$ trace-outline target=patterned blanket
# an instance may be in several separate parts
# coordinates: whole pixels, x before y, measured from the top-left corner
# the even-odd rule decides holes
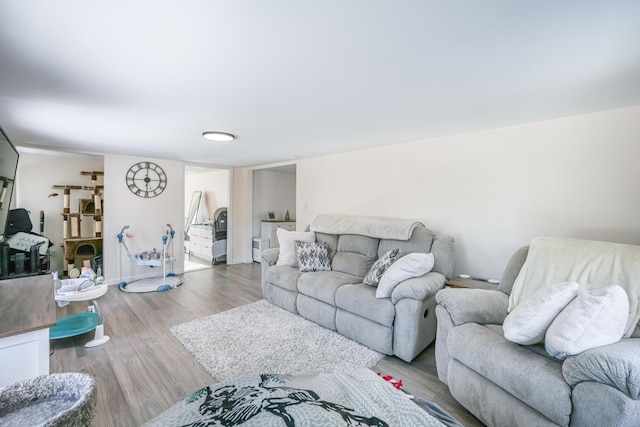
[[[304,426],[444,426],[438,420],[427,413],[400,391],[368,369],[360,369],[350,373],[310,373],[283,375],[266,374],[247,376],[225,381],[200,389],[149,422],[144,426],[190,426],[194,427],[223,426],[299,427]]]

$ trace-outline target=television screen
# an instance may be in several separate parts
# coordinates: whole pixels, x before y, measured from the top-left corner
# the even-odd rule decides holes
[[[18,152],[7,136],[3,129],[0,126],[0,216],[0,235],[4,236],[7,222],[7,218],[11,202],[19,155]]]

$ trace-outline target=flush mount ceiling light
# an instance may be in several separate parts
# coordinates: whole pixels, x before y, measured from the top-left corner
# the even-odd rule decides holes
[[[236,137],[232,134],[224,132],[214,131],[205,131],[207,132],[203,132],[202,136],[207,139],[214,141],[231,141],[235,139]]]

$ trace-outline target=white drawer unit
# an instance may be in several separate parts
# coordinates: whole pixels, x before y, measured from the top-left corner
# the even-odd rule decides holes
[[[296,221],[262,221],[261,228],[261,234],[262,238],[269,239],[269,247],[280,247],[277,239],[277,229],[282,228],[291,231],[296,231]]]
[[[190,254],[208,260],[212,260],[213,230],[213,227],[209,225],[201,225],[197,224],[195,225],[191,225],[189,229],[190,247]]]

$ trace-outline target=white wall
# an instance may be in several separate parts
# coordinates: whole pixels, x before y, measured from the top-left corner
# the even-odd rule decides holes
[[[230,172],[227,170],[222,170],[202,171],[199,167],[200,172],[192,172],[185,174],[185,192],[184,197],[185,209],[184,214],[186,218],[190,204],[193,191],[202,191],[205,203],[205,209],[198,213],[197,218],[197,222],[201,223],[208,220],[214,220],[213,216],[216,210],[221,207],[229,207],[229,176]]]
[[[252,228],[253,232],[252,236],[256,237],[260,236],[261,230],[261,221],[267,219],[267,212],[272,211],[274,212],[276,219],[284,219],[286,212],[288,209],[291,221],[296,219],[296,174],[278,172],[265,170],[253,170],[253,203],[252,212],[253,224]]]
[[[640,244],[640,106],[629,108],[436,139],[426,140],[303,160],[297,164],[297,230],[303,230],[317,214],[327,213],[419,219],[436,232],[454,235],[456,242],[456,274],[467,273],[477,277],[500,278],[505,265],[512,253],[538,235],[561,236]]]
[[[295,208],[290,210],[299,230],[305,229],[317,213],[330,213],[419,219],[436,232],[454,235],[457,247],[456,274],[463,272],[482,277],[499,277],[511,253],[537,235],[566,236],[640,244],[640,198],[638,194],[640,173],[640,106],[600,113],[430,140],[426,140],[298,161]],[[176,229],[174,254],[182,254],[184,211],[184,167],[179,161],[154,160],[169,174],[169,185],[161,195],[153,199],[142,199],[128,192],[124,177],[129,167],[138,161],[154,159],[107,155],[104,159],[105,184],[104,249],[105,274],[110,283],[118,281],[118,249],[116,235],[126,223],[135,235],[129,246],[134,250],[146,250],[158,245],[168,222]],[[36,231],[40,209],[46,212],[45,234],[58,246],[62,241],[62,192],[50,189],[52,184],[84,184],[86,178],[78,174],[82,170],[101,170],[102,158],[66,154],[49,156],[23,153],[20,158],[14,198],[15,206],[30,210]],[[234,168],[230,177],[231,183],[229,228],[231,237],[228,248],[232,263],[251,262],[251,238],[255,226],[252,214],[253,171],[247,168]],[[124,276],[158,274],[154,271],[123,262]],[[63,270],[61,249],[52,269]],[[182,257],[178,255],[175,270],[182,271]],[[48,198],[55,191],[61,196]]]
[[[54,244],[50,250],[50,271],[57,271],[61,274],[67,268],[63,258],[64,251],[61,246],[63,239],[63,190],[53,189],[51,185],[91,185],[90,177],[81,175],[81,171],[103,171],[103,157],[78,155],[37,150],[38,152],[20,152],[12,206],[30,211],[30,218],[33,225],[32,231],[39,233],[39,218],[41,209],[45,214],[45,220],[44,235]],[[70,197],[70,209],[73,214],[78,212],[80,198],[91,198],[91,191],[72,190]],[[94,222],[87,218],[82,218],[82,235],[86,237],[92,236]],[[98,185],[103,183],[102,177],[98,177]],[[108,209],[109,202],[105,202],[105,209]]]
[[[119,282],[118,266],[122,263],[122,278],[126,281],[136,278],[162,275],[162,269],[157,267],[138,266],[129,263],[124,254],[120,257],[117,235],[124,225],[130,225],[129,232],[135,236],[125,241],[132,253],[162,248],[162,237],[165,232],[167,223],[176,231],[173,246],[173,253],[176,258],[174,268],[176,272],[183,272],[184,212],[184,168],[181,162],[157,159],[110,155],[105,155],[104,161],[105,195],[105,204],[103,254],[106,280],[111,284]],[[135,195],[128,190],[125,179],[126,173],[131,166],[140,161],[151,161],[161,166],[167,175],[167,186],[163,193],[153,198],[142,198]]]
[[[182,164],[178,162],[145,158],[108,155],[104,157],[40,150],[36,153],[21,152],[12,206],[29,209],[34,232],[39,230],[39,210],[45,211],[45,234],[54,244],[50,270],[62,272],[66,267],[63,259],[62,228],[63,190],[52,189],[51,185],[90,185],[90,177],[80,175],[80,171],[104,171],[104,179],[99,177],[99,184],[105,183],[104,197],[103,252],[104,274],[110,284],[118,283],[120,275],[118,269],[120,260],[116,235],[124,225],[130,225],[134,238],[126,242],[133,253],[161,247],[161,238],[169,222],[176,231],[173,248],[176,259],[174,270],[179,273],[183,270],[184,190],[185,184]],[[133,195],[127,188],[125,182],[126,171],[134,164],[146,160],[152,161],[162,166],[168,176],[168,185],[163,193],[155,198],[145,199]],[[217,171],[213,173],[200,174],[202,179],[206,179],[213,195],[208,201],[229,199],[228,171]],[[132,265],[123,257],[122,262],[124,280],[161,274],[159,269]],[[90,192],[71,191],[71,212],[77,212],[79,198],[89,198]],[[83,236],[88,236],[93,223],[85,218],[82,224]],[[49,197],[53,192],[59,195]]]

